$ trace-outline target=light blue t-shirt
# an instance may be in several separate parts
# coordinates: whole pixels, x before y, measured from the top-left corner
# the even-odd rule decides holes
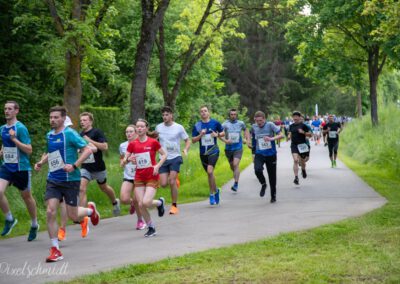
[[[246,126],[244,122],[240,120],[230,121],[232,120],[226,120],[222,125],[223,128],[225,133],[225,137],[228,141],[229,139],[234,143],[230,144],[226,144],[225,149],[227,151],[235,151],[240,150],[244,147],[242,146],[243,142],[241,134],[242,131],[246,130]]]
[[[264,138],[266,136],[270,137],[274,137],[275,135],[280,133],[281,131],[280,127],[271,122],[266,122],[261,128],[256,124],[252,124],[251,136],[252,134],[252,143],[255,147],[255,154],[259,154],[265,156],[272,156],[277,154],[275,141],[265,141]]]
[[[78,150],[84,148],[88,143],[74,130],[68,127],[66,127],[60,132],[55,135],[54,130],[50,131],[47,135],[47,140],[49,159],[49,167],[48,180],[59,181],[80,181],[81,178],[79,169],[74,170],[73,172],[69,173],[63,170],[63,165],[68,164],[74,164],[78,158]]]
[[[3,156],[4,166],[11,172],[23,171],[27,171],[31,170],[28,154],[20,150],[16,145],[10,138],[9,132],[11,129],[15,131],[15,136],[21,143],[30,145],[31,141],[28,130],[23,123],[17,121],[14,125],[10,126],[6,125],[1,126],[1,133],[3,144]]]

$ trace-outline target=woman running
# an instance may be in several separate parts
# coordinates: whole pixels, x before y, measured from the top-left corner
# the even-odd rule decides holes
[[[126,154],[126,151],[129,143],[138,138],[135,125],[130,125],[126,127],[125,133],[128,141],[121,143],[119,147],[120,157],[120,163],[124,170],[124,174],[123,181],[120,192],[120,199],[122,204],[131,204],[130,210],[130,214],[134,214],[135,210],[138,218],[136,228],[138,230],[142,230],[146,228],[146,224],[140,211],[139,205],[135,197],[134,192],[134,182],[136,167],[132,162],[125,164],[123,160]]]
[[[156,140],[147,136],[147,133],[149,129],[147,120],[139,119],[136,123],[136,131],[138,135],[138,138],[129,143],[123,162],[124,165],[131,161],[136,165],[136,169],[134,181],[135,187],[135,196],[139,204],[139,208],[149,229],[144,236],[147,237],[155,236],[156,234],[155,226],[148,211],[149,208],[157,207],[159,217],[163,217],[165,210],[164,204],[166,200],[162,197],[157,200],[153,200],[159,185],[159,169],[165,161],[167,157],[166,152],[161,147],[160,143]],[[160,155],[160,161],[156,164],[156,155],[157,151]]]

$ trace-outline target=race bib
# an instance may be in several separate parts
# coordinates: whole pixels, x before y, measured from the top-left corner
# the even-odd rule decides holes
[[[91,153],[88,158],[84,161],[82,162],[85,164],[91,163],[95,163],[95,159],[93,153]]]
[[[167,152],[171,153],[176,152],[178,152],[178,148],[176,143],[170,142],[166,142],[166,146],[165,144]]]
[[[330,138],[334,138],[333,139],[337,138],[337,131],[329,131],[328,137]]]
[[[57,150],[53,152],[48,154],[48,159],[49,171],[52,172],[59,170],[64,168],[65,165],[59,150]]]
[[[259,150],[264,150],[271,149],[272,147],[271,141],[266,141],[265,142],[264,137],[260,137],[262,138],[258,138],[258,142]]]
[[[132,177],[134,177],[135,176],[136,166],[130,162],[131,163],[126,164],[125,168],[126,174]]]
[[[4,146],[3,151],[4,162],[10,164],[17,164],[18,162],[18,151],[17,147],[5,147]]]
[[[143,169],[152,167],[150,155],[150,152],[143,152],[145,153],[135,154],[137,168],[139,169]]]
[[[233,143],[239,143],[240,139],[240,133],[229,133],[229,138],[232,142]]]
[[[201,142],[202,146],[206,146],[205,147],[209,146],[213,146],[214,144],[214,138],[210,135],[212,134],[205,134],[205,135],[201,137]]]
[[[309,152],[309,148],[307,144],[305,143],[301,143],[303,144],[298,144],[297,146],[300,154],[304,153]]]

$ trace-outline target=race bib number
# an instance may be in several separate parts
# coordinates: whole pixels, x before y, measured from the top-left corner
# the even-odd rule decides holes
[[[202,146],[206,146],[205,147],[209,146],[213,146],[214,144],[214,138],[210,135],[212,134],[205,134],[205,135],[201,137],[201,142]]]
[[[328,137],[330,138],[334,138],[333,139],[337,138],[337,131],[329,131]]]
[[[143,169],[152,167],[150,155],[150,152],[143,152],[145,153],[135,154],[137,168],[139,169]]]
[[[135,176],[136,166],[130,162],[131,163],[126,164],[125,168],[126,174],[132,177],[134,177]]]
[[[64,168],[65,165],[59,150],[53,152],[48,154],[48,159],[49,171],[52,172],[59,170]]]
[[[86,164],[91,163],[95,163],[95,159],[93,153],[91,153],[87,159],[82,163]]]
[[[304,153],[309,152],[309,148],[307,144],[306,143],[302,143],[302,144],[297,145],[297,147],[299,151],[300,154]]]
[[[5,147],[3,148],[3,152],[4,162],[6,163],[13,164],[17,164],[18,162],[18,151],[17,147]]]
[[[229,140],[233,141],[231,142],[234,143],[239,143],[240,139],[240,134],[238,133],[229,133]]]
[[[176,144],[177,143],[167,142],[166,144],[166,148],[167,152],[172,153],[174,152],[178,152],[177,148],[178,150],[178,148]]]
[[[258,142],[259,150],[264,150],[271,149],[272,147],[271,141],[266,141],[265,142],[264,137],[260,137],[262,138],[258,138]]]

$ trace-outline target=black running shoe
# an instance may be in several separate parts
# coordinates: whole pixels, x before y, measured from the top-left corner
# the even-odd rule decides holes
[[[158,212],[158,216],[161,217],[163,216],[165,212],[165,208],[164,203],[165,205],[165,199],[162,197],[158,199],[161,201],[161,205],[157,207]]]
[[[293,184],[299,185],[299,178],[296,176],[293,182],[295,183]]]
[[[266,194],[265,193],[267,186],[266,184],[263,184],[260,191],[260,197],[262,197]]]
[[[156,235],[156,231],[154,227],[148,227],[148,231],[143,235],[146,237],[151,237]]]
[[[276,201],[276,197],[272,197],[270,201],[270,203],[275,203]]]
[[[304,169],[302,169],[302,177],[305,179],[307,176],[306,170]]]

